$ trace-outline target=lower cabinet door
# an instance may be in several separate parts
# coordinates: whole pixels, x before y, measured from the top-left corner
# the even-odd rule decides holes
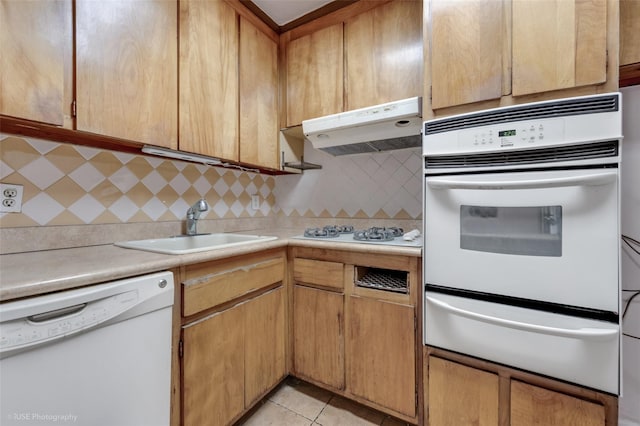
[[[183,426],[219,426],[228,425],[233,418],[244,410],[244,355],[243,304],[213,315],[191,325],[185,326],[183,330]]]
[[[293,312],[294,330],[294,370],[297,376],[326,384],[337,389],[344,389],[344,294],[340,293],[294,285],[294,308]]]
[[[518,381],[511,380],[511,412],[510,417],[512,426],[531,426],[535,425],[556,426],[605,426],[605,409],[603,405],[584,400],[568,395]]]
[[[360,297],[350,296],[349,301],[350,318],[347,328],[347,390],[370,401],[411,417],[416,416],[416,365],[414,308],[411,306]]]
[[[285,320],[285,289],[281,287],[247,302],[245,308],[245,404],[248,408],[256,399],[260,398],[286,375],[285,342],[286,325]]]
[[[464,425],[487,426],[498,426],[499,392],[499,379],[498,375],[435,357],[430,355],[428,362],[428,425],[433,426],[457,426]]]

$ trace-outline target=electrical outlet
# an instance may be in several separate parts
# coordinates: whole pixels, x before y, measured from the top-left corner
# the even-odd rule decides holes
[[[252,195],[251,198],[251,208],[254,210],[259,210],[260,206],[260,199],[259,195]]]
[[[6,213],[9,212],[21,212],[23,192],[23,186],[16,184],[10,184],[0,183],[0,197],[1,201],[0,206],[0,212]]]

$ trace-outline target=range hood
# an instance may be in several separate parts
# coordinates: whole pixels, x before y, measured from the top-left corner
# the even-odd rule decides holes
[[[305,136],[313,144],[314,148],[322,150],[335,156],[419,147],[422,145],[421,130],[422,125],[421,110],[422,104],[420,96],[406,99],[308,120],[302,121],[302,129]]]

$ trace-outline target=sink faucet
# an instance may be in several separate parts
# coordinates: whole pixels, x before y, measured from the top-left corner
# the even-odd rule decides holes
[[[206,211],[210,208],[207,203],[204,199],[201,199],[195,203],[187,210],[186,219],[186,235],[197,235],[197,221],[200,217],[201,213]]]

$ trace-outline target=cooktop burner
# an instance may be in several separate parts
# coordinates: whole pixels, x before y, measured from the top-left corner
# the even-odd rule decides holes
[[[310,238],[335,238],[342,234],[350,234],[354,233],[354,227],[350,225],[328,225],[321,228],[307,228],[304,232],[304,236]]]
[[[359,231],[355,231],[354,235],[354,239],[360,241],[392,241],[397,237],[401,237],[404,233],[402,228],[393,227],[389,228],[381,227],[373,227],[368,229]]]

